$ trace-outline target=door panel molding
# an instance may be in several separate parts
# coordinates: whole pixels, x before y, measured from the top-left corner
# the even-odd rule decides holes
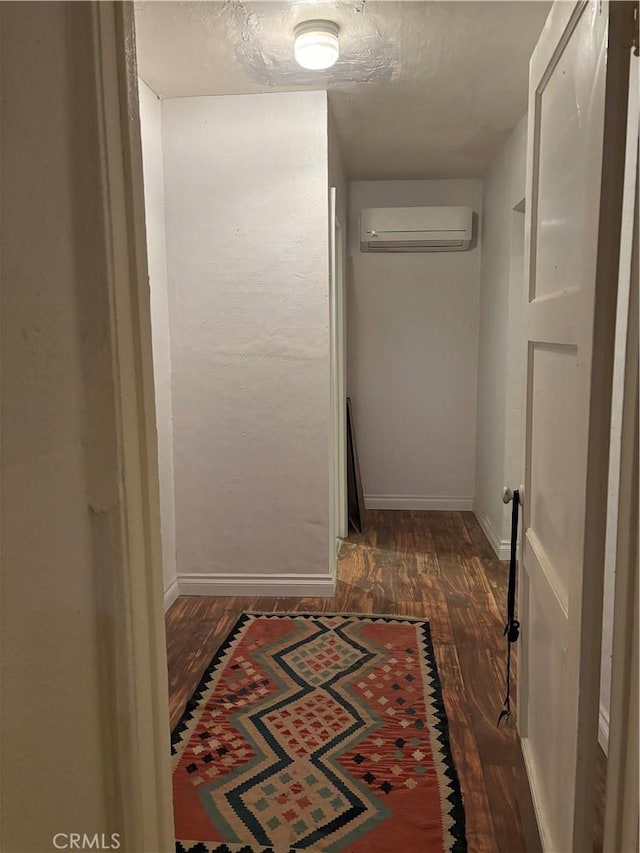
[[[558,609],[558,614],[564,621],[568,620],[568,597],[557,574],[546,556],[543,548],[534,531],[528,528],[525,535],[525,547],[523,566],[532,583],[536,583],[538,577],[544,578],[545,584],[540,587],[548,591],[547,597],[549,605]]]
[[[576,347],[578,343],[578,331],[576,321],[580,311],[580,292],[575,289],[569,289],[539,297],[529,303],[527,322],[527,331],[528,339],[534,343]]]

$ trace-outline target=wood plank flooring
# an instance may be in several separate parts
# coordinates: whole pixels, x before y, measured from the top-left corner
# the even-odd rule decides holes
[[[341,548],[336,595],[330,598],[180,597],[169,610],[166,617],[171,727],[175,725],[205,668],[243,610],[393,614],[424,617],[429,619],[450,729],[451,746],[465,800],[469,853],[538,853],[541,848],[519,743],[514,727],[495,727],[504,692],[505,647],[502,632],[506,614],[507,564],[498,561],[472,513],[448,512],[368,511],[364,534],[352,534]]]

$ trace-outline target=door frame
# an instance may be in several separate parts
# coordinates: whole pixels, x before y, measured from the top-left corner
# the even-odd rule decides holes
[[[346,404],[347,393],[346,388],[346,350],[347,346],[346,335],[346,228],[339,210],[336,213],[336,277],[337,283],[336,294],[338,310],[337,327],[337,336],[338,404],[339,408],[338,417],[338,496],[337,515],[338,519],[337,536],[342,539],[348,536],[347,475],[347,445]]]
[[[613,644],[604,842],[603,853],[617,853],[637,850],[639,805],[638,796],[638,657],[639,539],[638,520],[639,498],[638,419],[640,366],[638,344],[640,321],[639,309],[640,185],[638,148],[640,144],[639,112],[640,102],[640,56],[632,54],[630,60],[630,84],[627,129],[627,144],[619,284],[620,298],[627,308],[626,348],[623,380],[621,433],[616,462],[619,469],[617,541],[613,609]]]
[[[330,321],[331,407],[332,429],[330,510],[332,522],[330,526],[330,541],[332,565],[341,541],[348,534],[346,436],[346,291],[345,282],[346,260],[346,238],[345,227],[338,204],[338,189],[331,186],[329,195],[330,259]]]
[[[103,202],[104,240],[108,261],[109,320],[116,419],[118,470],[112,473],[118,479],[122,508],[111,532],[118,542],[118,560],[114,560],[113,617],[109,646],[103,657],[109,693],[115,698],[116,718],[111,722],[114,763],[113,795],[121,801],[123,849],[146,853],[171,853],[175,848],[171,776],[170,737],[156,425],[149,296],[133,3],[112,1],[92,3],[96,90],[95,103],[98,118]]]

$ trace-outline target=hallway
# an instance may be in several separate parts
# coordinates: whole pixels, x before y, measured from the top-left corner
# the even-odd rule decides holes
[[[496,559],[472,512],[369,511],[364,534],[352,534],[343,545],[339,559],[337,591],[335,598],[224,598],[181,596],[166,613],[171,727],[175,725],[209,661],[243,610],[375,613],[422,616],[429,620],[450,728],[452,750],[465,799],[468,847],[477,853],[531,851],[540,850],[524,765],[514,728],[495,727],[504,692],[505,647],[502,632],[506,612],[507,566]]]
[[[464,791],[469,851],[614,853],[638,847],[638,259],[638,3],[360,0],[125,2],[2,3],[2,595],[1,849],[18,853],[110,845],[126,853],[173,853],[176,840],[169,734],[208,664],[243,611],[384,613],[430,621],[439,671],[457,770]],[[495,727],[505,691],[505,605],[510,526],[503,487],[524,488],[519,606],[523,625],[516,653],[521,743],[512,727]],[[363,535],[346,537],[346,400],[350,396],[368,524]],[[321,52],[327,32],[334,64],[310,69],[298,61],[312,22]],[[401,843],[393,826],[387,851],[427,853],[431,844]],[[390,227],[365,227],[372,211],[394,211]],[[462,228],[441,230],[452,208],[465,210]],[[410,816],[425,820],[422,800],[411,801]],[[605,768],[608,827],[602,841]]]

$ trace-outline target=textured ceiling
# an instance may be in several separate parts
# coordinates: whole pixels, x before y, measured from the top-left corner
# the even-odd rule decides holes
[[[224,0],[189,2],[143,2],[135,3],[139,69],[141,77],[162,97],[250,93],[327,88],[349,177],[354,180],[375,179],[481,177],[509,133],[526,111],[528,61],[549,9],[549,2],[493,2],[424,2],[420,0],[333,2],[314,0],[235,2]],[[340,24],[341,58],[332,70],[307,73],[293,61],[293,29],[298,22],[313,18],[327,18]]]

